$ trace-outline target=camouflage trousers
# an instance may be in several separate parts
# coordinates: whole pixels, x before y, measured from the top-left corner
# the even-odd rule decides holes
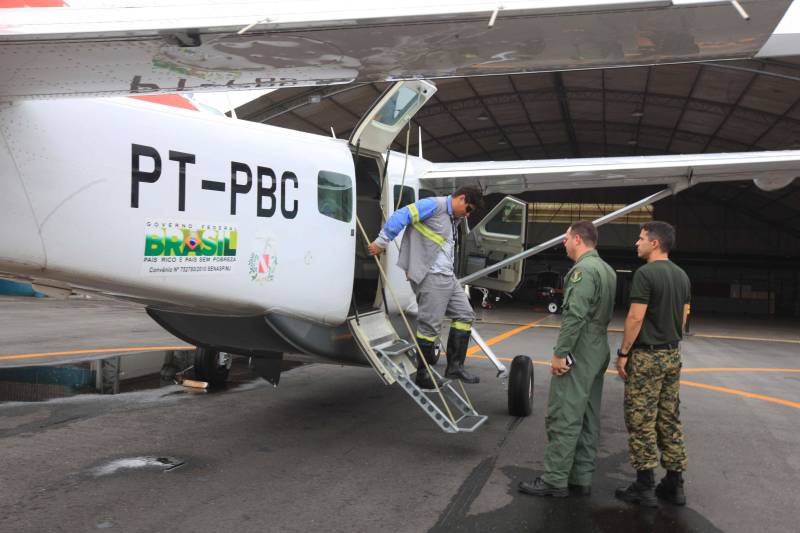
[[[628,378],[625,384],[624,399],[624,409],[625,421],[629,435],[629,453],[631,465],[638,471],[656,468],[659,463],[658,451],[661,451],[661,464],[666,470],[685,471],[687,467],[687,458],[679,409],[680,403],[679,395],[681,362],[679,349],[653,351],[638,349],[632,349],[626,368]]]

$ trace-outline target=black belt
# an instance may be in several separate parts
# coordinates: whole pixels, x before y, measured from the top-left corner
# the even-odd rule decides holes
[[[664,350],[668,350],[677,349],[679,346],[679,342],[678,341],[670,343],[656,345],[638,344],[634,344],[631,349],[637,349],[651,351]]]

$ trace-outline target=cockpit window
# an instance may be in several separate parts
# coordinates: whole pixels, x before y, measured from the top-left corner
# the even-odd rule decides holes
[[[524,210],[523,206],[513,203],[507,203],[491,220],[487,222],[484,228],[484,232],[503,235],[517,236],[521,234],[523,220],[522,222]]]
[[[318,210],[324,215],[344,222],[348,222],[352,221],[353,191],[352,178],[346,175],[329,171],[320,171],[318,175]]]

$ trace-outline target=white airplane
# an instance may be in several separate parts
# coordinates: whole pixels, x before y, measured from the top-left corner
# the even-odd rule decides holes
[[[220,10],[199,2],[183,2],[179,24],[177,7],[149,5],[126,9],[75,7],[0,11],[0,123],[0,275],[30,281],[42,288],[93,291],[146,303],[150,315],[171,333],[199,347],[194,358],[199,376],[213,382],[227,377],[224,352],[253,356],[260,374],[277,385],[282,358],[340,364],[373,365],[384,383],[397,382],[445,432],[474,431],[485,419],[449,384],[441,391],[453,407],[436,405],[413,386],[413,346],[403,328],[394,329],[399,311],[415,313],[414,295],[396,264],[398,247],[390,247],[378,266],[366,252],[360,227],[371,240],[394,209],[429,194],[448,194],[461,184],[479,183],[487,193],[515,193],[532,190],[662,184],[664,190],[595,222],[600,224],[701,182],[754,179],[763,189],[785,186],[800,173],[800,151],[542,161],[439,163],[389,150],[390,144],[437,89],[427,78],[750,57],[759,52],[788,5],[788,1],[726,2],[702,0],[585,2],[577,1],[505,2],[503,10],[482,2],[443,2],[435,8],[416,1],[401,7],[332,8],[321,2],[302,3],[242,2]],[[348,141],[242,121],[203,111],[182,93],[209,87],[248,88],[398,79],[363,117]],[[523,259],[561,241],[559,237],[525,251],[526,203],[508,196],[473,227],[460,252],[462,283],[511,292],[521,279]],[[508,404],[513,414],[530,414],[533,388],[531,361],[523,357],[512,364]],[[505,370],[475,331],[474,338],[501,372]]]

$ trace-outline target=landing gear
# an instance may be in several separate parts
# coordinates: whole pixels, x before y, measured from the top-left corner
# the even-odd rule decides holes
[[[512,361],[510,371],[508,386],[508,409],[510,415],[518,417],[527,417],[532,413],[534,388],[533,375],[533,363],[531,359],[524,355],[517,355]]]
[[[230,354],[204,347],[198,347],[195,352],[194,357],[194,368],[196,379],[207,382],[213,386],[222,386],[227,380],[231,365],[232,358]]]

